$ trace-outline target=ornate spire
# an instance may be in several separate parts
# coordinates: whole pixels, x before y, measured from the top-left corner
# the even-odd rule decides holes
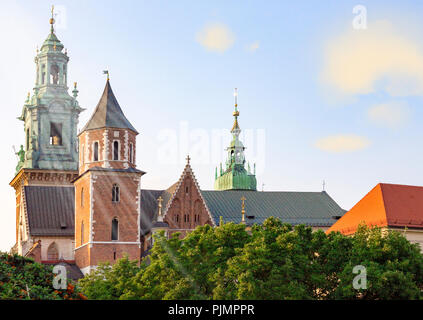
[[[238,112],[237,105],[237,99],[238,95],[237,88],[235,88],[234,91],[235,109],[233,113],[234,119],[234,124],[231,130],[231,132],[235,133],[235,130],[239,132],[238,133],[240,132],[240,128],[238,122],[239,110]]]
[[[55,21],[54,16],[54,5],[52,5],[51,12],[50,24],[51,26],[51,34],[55,33],[54,32],[54,25]]]
[[[251,174],[251,169],[248,163],[248,172],[245,167],[246,163],[244,152],[245,148],[242,142],[239,138],[241,130],[238,123],[238,119],[239,115],[237,99],[238,95],[237,89],[236,87],[234,92],[235,102],[235,109],[233,113],[234,119],[234,123],[231,130],[232,136],[232,140],[229,146],[226,150],[228,153],[225,170],[222,169],[222,164],[220,164],[220,174],[215,179],[215,190],[256,190],[256,181],[255,174]]]

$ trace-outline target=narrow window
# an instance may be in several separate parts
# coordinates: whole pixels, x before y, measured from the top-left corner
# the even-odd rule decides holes
[[[112,227],[111,240],[118,240],[118,222],[117,218],[114,218],[112,221]]]
[[[99,152],[98,147],[98,142],[94,142],[93,149],[93,161],[98,161],[98,155],[99,153],[98,150]]]
[[[84,243],[84,223],[82,220],[81,227],[81,245],[85,244]]]
[[[45,75],[46,77],[45,66],[43,63],[42,67],[42,71],[41,73],[42,77],[41,81],[42,79],[42,84],[45,84],[46,79],[44,78],[46,78]]]
[[[113,259],[116,260],[116,251],[114,251],[113,254]]]
[[[176,222],[179,222],[179,215],[177,213],[176,218]]]
[[[119,143],[118,141],[114,141],[113,144],[113,160],[119,160]]]
[[[129,161],[130,163],[134,163],[133,154],[133,145],[134,144],[130,143],[129,148]]]
[[[30,136],[28,135],[30,135],[29,131],[30,133],[29,129],[27,129],[26,134],[26,148],[27,152],[29,150],[29,146]]]
[[[189,190],[188,185],[185,189],[186,194],[188,194]]]
[[[120,189],[118,185],[116,184],[114,184],[112,188],[112,202],[119,202],[120,198]]]
[[[55,123],[51,122],[50,125],[50,145],[54,145],[57,146],[62,145],[62,124],[58,123]]]
[[[80,205],[82,209],[84,206],[84,188],[81,188],[81,202]]]

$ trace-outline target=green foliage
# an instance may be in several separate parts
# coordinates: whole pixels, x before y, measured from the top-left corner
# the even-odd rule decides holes
[[[354,236],[348,237],[338,233],[326,234],[322,231],[312,232],[311,228],[301,225],[293,227],[273,218],[269,218],[261,225],[255,225],[247,232],[244,225],[229,223],[213,228],[207,225],[198,227],[181,240],[178,233],[167,240],[163,233],[154,236],[155,242],[149,257],[139,265],[124,258],[112,267],[108,265],[102,265],[94,272],[80,281],[81,288],[88,298],[95,299],[420,299],[423,286],[423,257],[417,244],[411,244],[401,233],[383,231],[377,228],[371,229],[361,226]],[[353,280],[358,275],[353,273],[353,267],[361,265],[367,268],[367,289],[354,289]]]
[[[49,266],[37,263],[32,259],[27,258],[17,255],[10,255],[6,253],[0,253],[0,299],[25,299],[29,300],[48,299],[60,300],[65,299],[85,299],[85,297],[77,290],[73,284],[69,282],[66,290],[55,290],[52,285],[55,274],[53,272],[53,266]]]
[[[104,263],[99,265],[95,272],[91,272],[90,274],[79,280],[79,285],[88,299],[115,300],[120,298],[124,293],[124,292],[130,288],[132,280],[140,270],[136,261],[130,261],[126,255],[124,258],[118,260],[118,262],[112,266],[108,263]]]

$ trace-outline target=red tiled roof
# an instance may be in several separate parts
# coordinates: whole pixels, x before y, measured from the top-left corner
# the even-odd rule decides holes
[[[423,228],[423,187],[381,183],[377,185],[366,195],[349,211],[330,228],[326,232],[339,231],[344,234],[351,234],[355,232],[360,223],[364,223],[368,226],[391,227],[402,227]]]

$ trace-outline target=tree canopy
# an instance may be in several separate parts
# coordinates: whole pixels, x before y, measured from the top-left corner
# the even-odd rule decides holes
[[[313,232],[311,228],[300,225],[293,227],[274,218],[269,218],[261,225],[254,225],[248,232],[242,224],[227,223],[214,228],[207,225],[198,227],[181,240],[176,233],[168,240],[163,233],[155,235],[154,245],[149,256],[140,264],[125,257],[112,266],[104,264],[79,282],[82,291],[89,299],[420,299],[423,286],[423,257],[417,244],[411,244],[401,233],[362,226],[358,230],[355,235],[348,237],[338,233],[325,234],[322,230]],[[364,266],[366,274],[366,288],[355,289],[353,283],[358,274],[353,272],[355,266]]]
[[[12,255],[0,252],[0,299],[50,300],[58,300],[87,299],[82,295],[70,280],[66,285],[66,289],[55,289],[53,285],[53,281],[56,274],[53,273],[53,266],[36,263],[33,259],[23,257],[16,254]]]

